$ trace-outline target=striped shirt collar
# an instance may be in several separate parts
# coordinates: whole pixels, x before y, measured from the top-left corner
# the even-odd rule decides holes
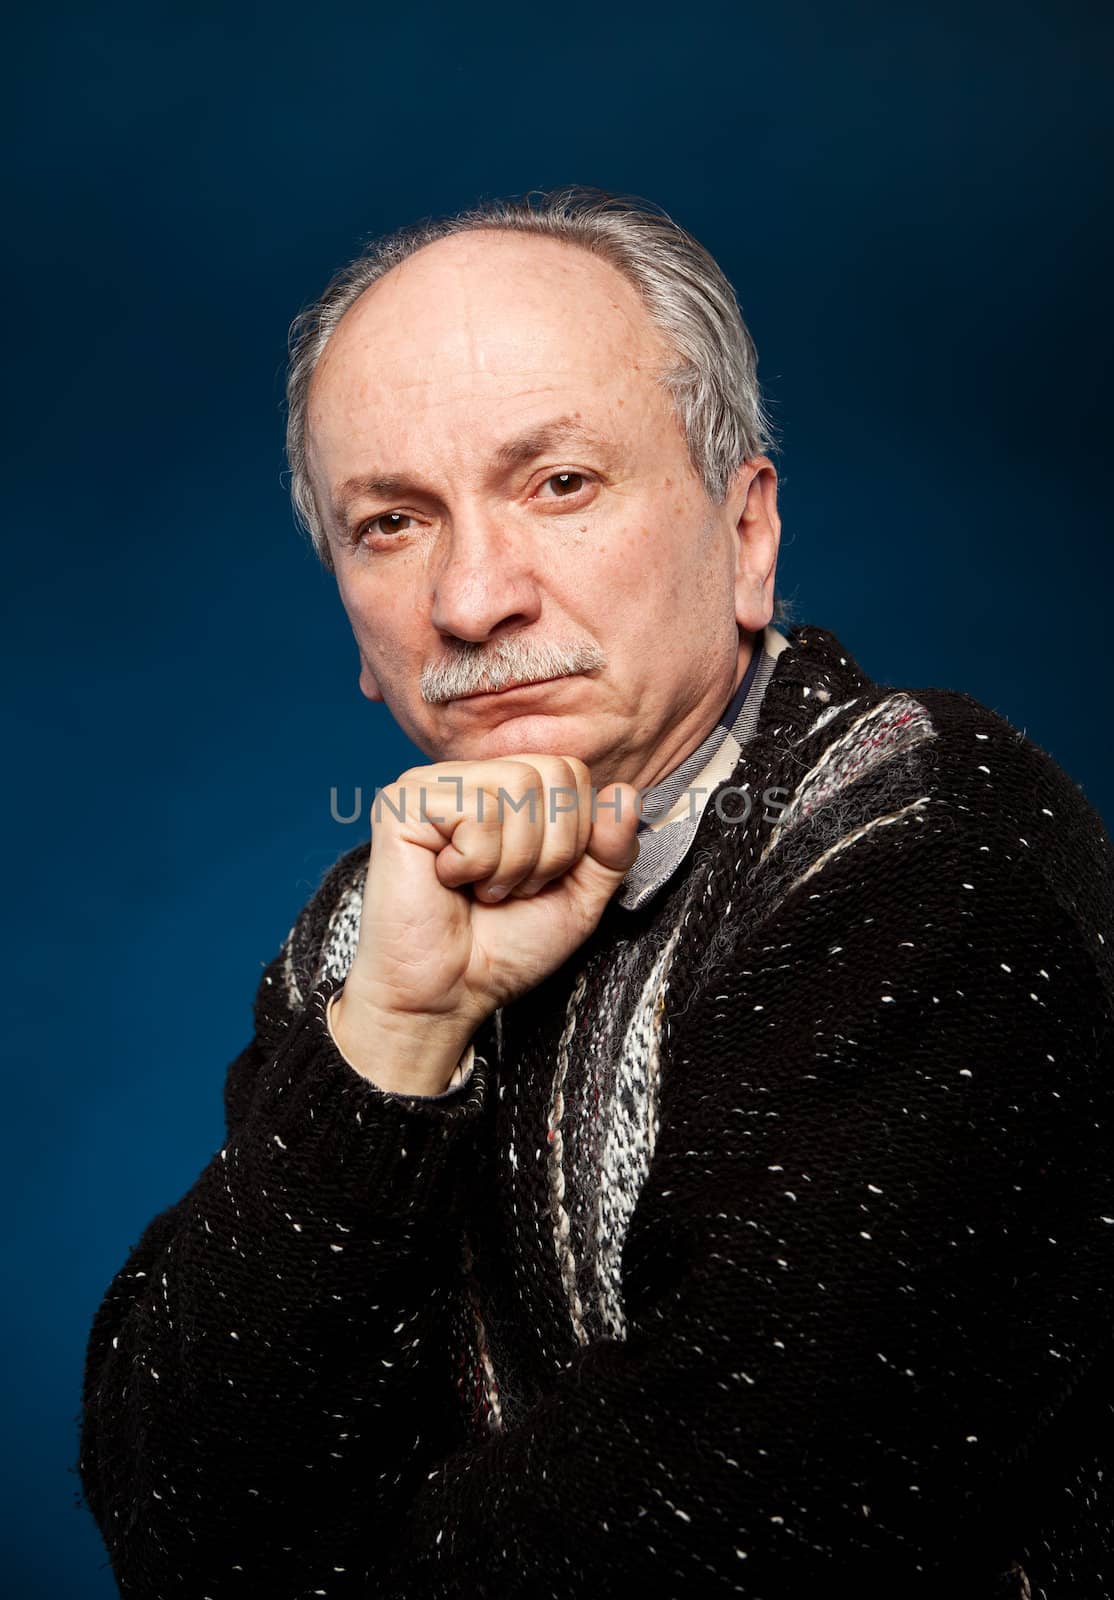
[[[708,795],[732,774],[743,747],[755,733],[760,705],[778,654],[791,642],[770,624],[756,638],[748,668],[716,724],[700,745],[658,784],[643,793],[639,830],[640,854],[624,878],[615,899],[623,909],[637,910],[670,879],[691,847]]]

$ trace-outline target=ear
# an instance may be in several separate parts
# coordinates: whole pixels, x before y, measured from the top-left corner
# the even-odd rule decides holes
[[[772,619],[776,568],[781,527],[777,506],[777,472],[768,457],[759,456],[747,459],[739,468],[728,491],[727,506],[736,530],[735,604],[737,622],[741,628],[755,632],[765,627]]]

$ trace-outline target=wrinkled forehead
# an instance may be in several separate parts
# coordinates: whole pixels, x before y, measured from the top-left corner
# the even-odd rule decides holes
[[[461,402],[509,401],[551,388],[568,397],[577,385],[587,394],[655,386],[671,354],[632,283],[615,267],[585,250],[555,240],[493,232],[456,236],[427,247],[383,277],[360,297],[340,321],[316,368],[309,394],[309,437],[349,421],[370,405],[390,414]]]

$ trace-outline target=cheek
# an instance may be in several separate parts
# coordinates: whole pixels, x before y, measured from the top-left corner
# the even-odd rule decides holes
[[[675,552],[663,548],[653,529],[636,523],[613,550],[605,566],[584,575],[583,591],[601,628],[616,642],[621,636],[629,639],[641,658],[655,646],[671,648],[678,619],[692,610],[692,588],[688,585],[683,562],[679,564]]]
[[[600,565],[606,565],[609,580],[619,592],[640,587],[644,592],[650,582],[670,581],[675,565],[673,552],[666,548],[659,531],[650,524],[638,522],[633,524],[615,540],[599,546]]]
[[[634,524],[622,541],[621,556],[608,580],[612,597],[634,606],[644,625],[652,618],[654,627],[671,630],[680,623],[701,621],[701,629],[709,643],[721,625],[726,636],[736,628],[734,617],[734,571],[729,553],[702,540],[699,525],[694,525],[692,507],[675,506],[676,529],[688,531],[676,537],[647,521]]]
[[[351,628],[362,654],[368,654],[373,642],[373,631],[370,624],[374,611],[368,600],[368,596],[340,585],[340,598]]]
[[[397,675],[399,664],[406,660],[413,641],[413,606],[400,603],[398,596],[384,593],[381,586],[361,581],[358,574],[338,581],[338,592],[361,657],[383,681],[389,682]]]

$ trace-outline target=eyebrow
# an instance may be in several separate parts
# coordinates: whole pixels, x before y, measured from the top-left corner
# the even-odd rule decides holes
[[[573,416],[563,416],[551,420],[497,447],[492,458],[493,475],[498,475],[522,466],[562,445],[587,446],[610,463],[614,454],[613,446]],[[414,480],[400,476],[375,472],[346,479],[337,488],[332,501],[333,514],[338,525],[344,526],[346,513],[353,501],[363,498],[382,500],[403,499],[416,492],[426,495],[430,492]]]

